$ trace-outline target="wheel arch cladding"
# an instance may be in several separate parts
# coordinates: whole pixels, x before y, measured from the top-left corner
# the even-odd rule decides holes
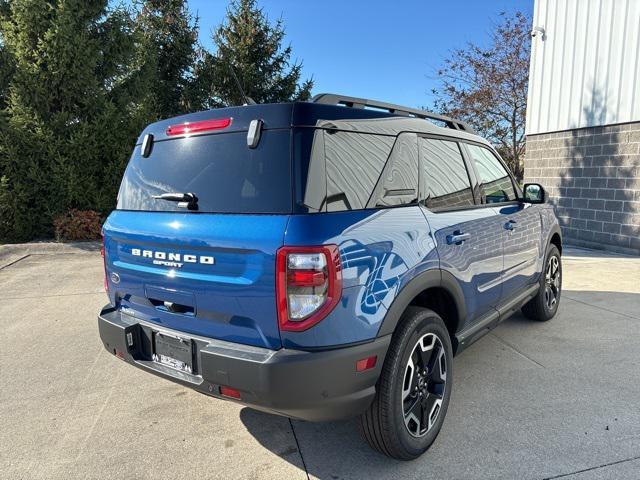
[[[404,312],[411,306],[417,306],[433,310],[442,318],[449,332],[455,353],[457,346],[455,335],[466,318],[466,309],[462,290],[455,278],[449,272],[437,270],[429,270],[420,274],[406,284],[398,294],[391,305],[377,335],[382,336],[392,334],[396,329]]]
[[[554,228],[550,240],[550,244],[552,244],[556,246],[561,254],[562,254],[562,243],[561,236],[559,228]]]

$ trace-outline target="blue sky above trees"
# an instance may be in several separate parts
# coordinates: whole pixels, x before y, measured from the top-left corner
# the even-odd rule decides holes
[[[293,57],[304,61],[304,79],[312,74],[315,81],[313,93],[334,92],[383,100],[418,107],[432,105],[430,92],[436,82],[434,72],[451,49],[462,46],[469,41],[484,46],[500,12],[512,13],[518,10],[532,14],[533,0],[452,0],[447,2],[428,0],[321,0],[261,0],[260,4],[271,19],[283,18],[287,33],[287,39],[293,46]],[[200,40],[208,48],[213,48],[209,33],[225,18],[227,2],[222,0],[189,0],[190,10],[200,16]]]

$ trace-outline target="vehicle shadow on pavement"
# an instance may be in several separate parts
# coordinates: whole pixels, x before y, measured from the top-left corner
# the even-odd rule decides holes
[[[379,478],[393,478],[404,470],[415,472],[415,465],[411,466],[412,462],[403,462],[390,459],[372,450],[365,441],[358,428],[358,419],[318,423],[292,420],[291,424],[300,455],[309,476],[313,478],[332,480],[343,477],[343,472],[355,469]],[[281,428],[281,417],[246,408],[240,412],[240,418],[250,434],[264,447],[290,463],[297,465],[297,455],[291,455],[292,451],[283,444],[274,444],[274,435],[269,432],[276,428]]]

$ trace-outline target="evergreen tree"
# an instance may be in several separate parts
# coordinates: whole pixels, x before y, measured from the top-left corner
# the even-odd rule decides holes
[[[13,60],[9,51],[5,45],[2,29],[0,27],[0,122],[2,122],[2,111],[6,108],[6,104],[8,99],[8,91],[10,80],[13,75]],[[9,5],[8,0],[0,0],[0,25],[2,24],[2,20],[7,18],[9,14]]]
[[[245,102],[230,71],[233,68],[246,94],[258,103],[272,103],[308,99],[313,85],[313,79],[308,79],[299,84],[302,71],[302,62],[291,63],[292,49],[290,45],[282,48],[285,32],[282,18],[272,24],[262,10],[257,5],[256,0],[232,0],[227,12],[226,22],[217,28],[212,37],[217,49],[213,55],[204,51],[200,52],[200,61],[196,67],[197,84],[198,92],[193,96],[204,98],[206,107],[214,107],[226,105],[241,105]]]
[[[108,0],[11,0],[9,15],[2,20],[3,39],[14,60],[14,72],[11,79],[7,108],[8,126],[0,132],[2,176],[0,184],[0,239],[21,241],[52,236],[52,217],[70,208],[95,209],[105,212],[112,208],[123,168],[137,135],[150,116],[141,105],[148,85],[141,59],[137,56],[132,22],[128,13],[121,9],[108,11]]]
[[[198,31],[198,19],[189,14],[186,0],[145,0],[139,4],[140,10],[136,23],[143,39],[143,50],[151,55],[146,60],[152,63],[155,79],[150,89],[154,100],[154,108],[158,118],[166,118],[190,111],[192,107],[186,93],[193,78],[192,71],[196,58]]]

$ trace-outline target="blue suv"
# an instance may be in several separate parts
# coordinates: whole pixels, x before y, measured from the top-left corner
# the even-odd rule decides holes
[[[519,309],[529,318],[544,322],[556,315],[561,293],[561,232],[554,212],[539,184],[519,186],[493,147],[458,120],[400,106],[325,93],[308,102],[233,107],[196,113],[154,123],[142,132],[123,177],[115,209],[103,225],[105,281],[109,301],[97,318],[105,349],[134,366],[211,396],[232,400],[260,410],[311,421],[331,420],[360,415],[363,434],[372,447],[396,459],[413,459],[430,447],[443,423],[451,395],[454,356]]]

